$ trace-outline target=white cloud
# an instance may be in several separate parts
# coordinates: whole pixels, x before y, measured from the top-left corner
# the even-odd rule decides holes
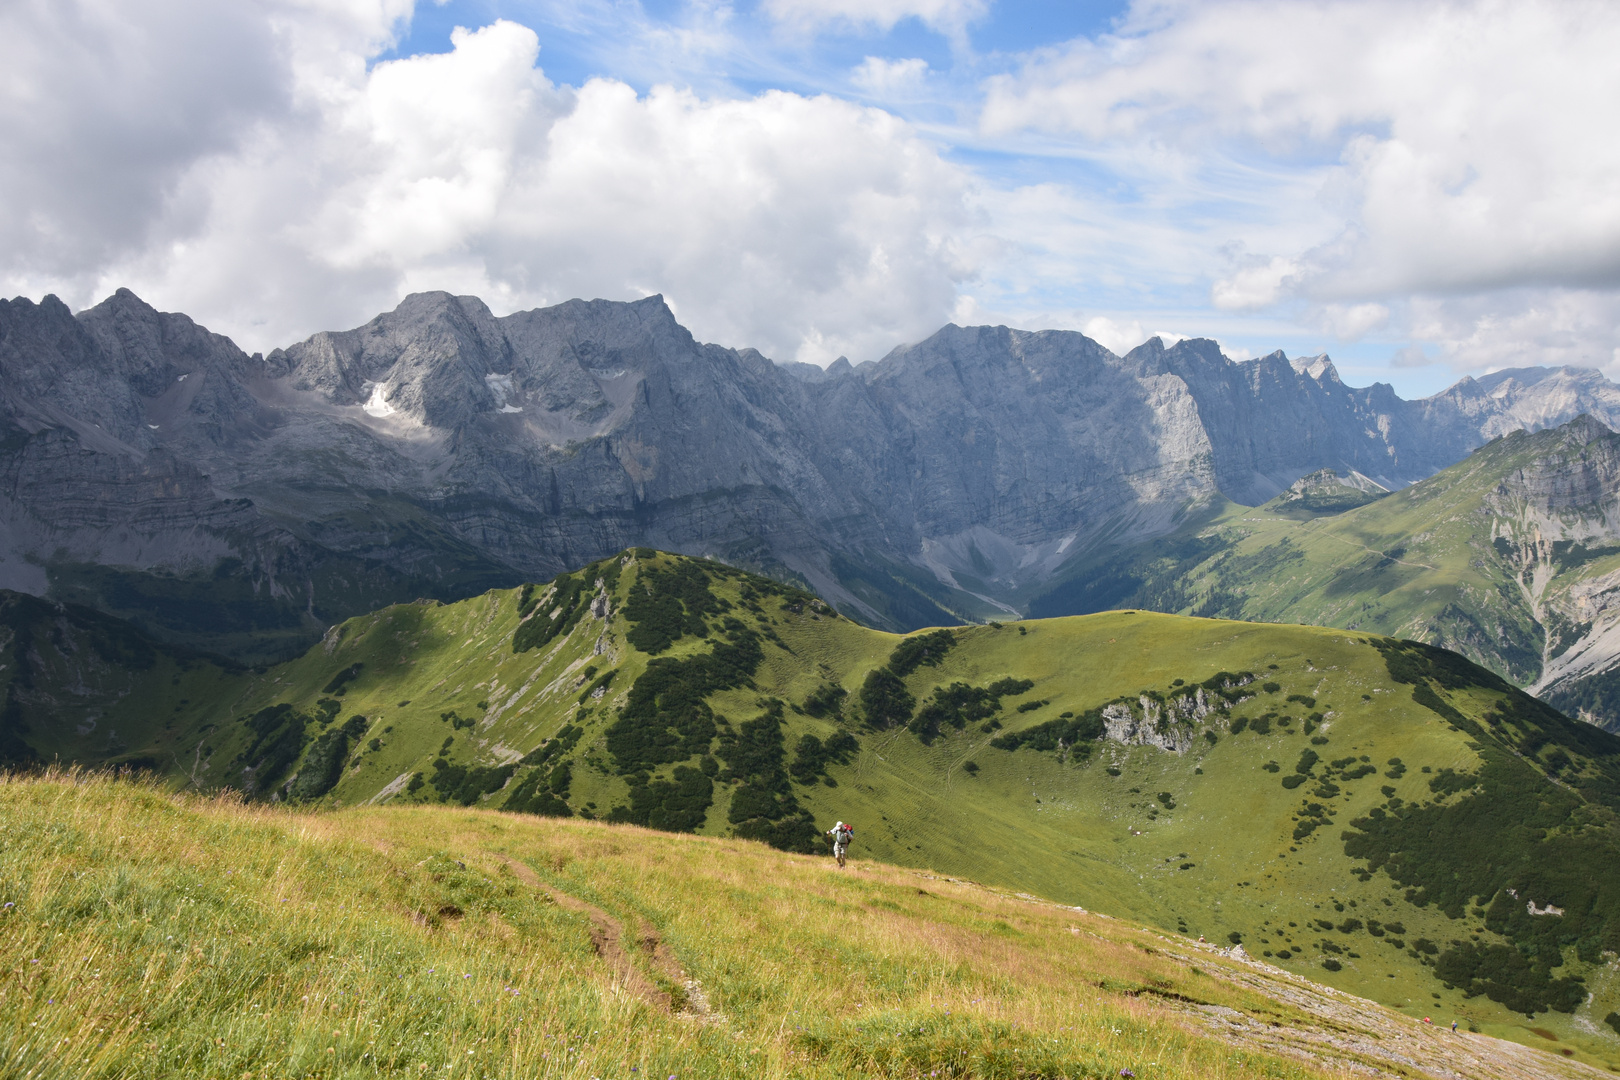
[[[936,31],[950,35],[957,35],[970,23],[984,16],[989,7],[989,0],[765,0],[763,7],[772,17],[790,26],[812,30],[838,25],[887,31],[904,19],[915,18]]]
[[[1380,329],[1388,324],[1392,312],[1385,304],[1368,302],[1354,305],[1336,304],[1325,305],[1318,313],[1314,321],[1340,341],[1349,342],[1358,341],[1369,333]]]
[[[1179,155],[1199,173],[1233,162],[1315,178],[1320,205],[1338,219],[1336,228],[1236,243],[1240,256],[1212,288],[1211,299],[1220,309],[1253,309],[1304,297],[1326,327],[1349,340],[1378,327],[1377,306],[1395,309],[1390,331],[1417,333],[1420,319],[1399,302],[1408,296],[1479,298],[1474,305],[1435,300],[1455,317],[1470,309],[1481,319],[1467,333],[1448,320],[1427,323],[1448,356],[1485,356],[1490,335],[1522,335],[1503,345],[1529,363],[1537,355],[1610,354],[1620,341],[1616,323],[1574,316],[1589,304],[1555,300],[1558,290],[1611,292],[1620,286],[1620,69],[1620,7],[1592,0],[1553,4],[1492,0],[1413,3],[1406,0],[1143,0],[1116,33],[1035,53],[1019,72],[989,80],[981,127],[998,139],[1036,132],[1094,152]],[[1593,335],[1578,344],[1545,328],[1554,315],[1575,318],[1569,333]]]
[[[1261,308],[1275,303],[1284,292],[1287,284],[1299,272],[1299,265],[1291,258],[1275,256],[1268,260],[1247,265],[1215,283],[1211,292],[1212,301],[1218,308],[1232,310]]]
[[[1144,332],[1142,325],[1139,321],[1120,322],[1105,316],[1095,316],[1084,323],[1082,333],[1117,355],[1123,355],[1135,347],[1145,342],[1150,335]]]
[[[536,66],[540,42],[532,30],[506,21],[454,35],[453,52],[367,65],[391,23],[384,7],[369,22],[335,6],[312,15],[287,7],[263,35],[279,43],[234,112],[226,100],[215,133],[174,150],[110,232],[125,237],[117,251],[87,246],[42,269],[18,246],[0,254],[0,283],[35,296],[49,288],[82,305],[125,283],[158,304],[187,312],[254,349],[282,344],[318,329],[355,325],[417,288],[477,293],[504,310],[593,296],[627,299],[662,290],[699,337],[811,361],[871,356],[932,331],[947,318],[975,264],[957,237],[978,227],[967,201],[972,179],[892,115],[836,99],[772,91],[741,99],[709,98],[665,86],[641,96],[621,82],[598,78],[577,89],[553,85]],[[109,120],[88,94],[59,117],[64,145],[83,142]],[[33,219],[13,204],[0,210],[6,236],[22,233]],[[43,237],[75,220],[70,206],[36,230]],[[161,113],[161,97],[138,106]],[[124,150],[106,155],[112,172]],[[186,99],[208,96],[192,85]]]
[[[928,64],[924,59],[916,58],[889,60],[878,57],[868,56],[852,71],[851,78],[854,84],[869,93],[881,97],[914,92],[921,87],[928,72]]]
[[[1539,365],[1567,365],[1602,369],[1612,378],[1620,378],[1620,370],[1613,344],[1620,326],[1620,296],[1594,290],[1524,289],[1508,293],[1413,299],[1406,319],[1415,338],[1435,344],[1435,360],[1461,372]]]

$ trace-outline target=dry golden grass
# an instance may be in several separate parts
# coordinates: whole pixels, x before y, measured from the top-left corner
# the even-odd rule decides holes
[[[1223,960],[1173,956],[1159,937],[1104,918],[911,871],[853,861],[849,870],[747,843],[477,811],[430,808],[374,809],[310,816],[236,802],[171,796],[148,786],[72,772],[0,780],[0,976],[0,1077],[274,1077],[402,1075],[436,1077],[1004,1077],[1282,1077],[1337,1075],[1337,1070],[1232,1044],[1187,1018],[1194,1004],[1233,1010],[1266,1024],[1311,1026],[1310,1013],[1235,979]],[[587,909],[617,922],[634,978],[596,951],[603,938]]]

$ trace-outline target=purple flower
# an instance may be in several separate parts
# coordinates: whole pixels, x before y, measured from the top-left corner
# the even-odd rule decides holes
[[[1119,1071],[1119,1076],[1128,1080],[1136,1075],[1129,1068],[1124,1068]]]

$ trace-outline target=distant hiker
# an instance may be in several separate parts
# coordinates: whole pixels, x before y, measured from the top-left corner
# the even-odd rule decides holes
[[[1454,1019],[1451,1025],[1451,1030],[1455,1033],[1458,1028],[1458,1022]]]
[[[853,837],[853,828],[840,820],[827,834],[830,838],[833,846],[833,854],[840,868],[845,866],[847,849]]]

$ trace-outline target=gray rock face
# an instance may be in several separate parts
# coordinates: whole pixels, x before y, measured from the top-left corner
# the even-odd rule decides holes
[[[1386,386],[1346,388],[1327,359],[1228,362],[1210,341],[1150,342],[1120,358],[1078,333],[949,327],[874,364],[779,367],[756,352],[697,343],[658,296],[631,303],[577,301],[497,318],[476,298],[420,293],[356,330],[320,334],[260,358],[123,290],[76,317],[57,300],[0,302],[0,471],[0,584],[82,599],[176,637],[200,619],[165,600],[181,582],[212,619],[242,624],[196,634],[214,647],[253,653],[243,642],[304,644],[336,618],[417,594],[445,598],[549,574],[635,544],[702,554],[801,579],[863,620],[900,629],[1013,610],[1018,593],[1086,544],[1163,533],[1191,506],[1219,495],[1259,503],[1322,468],[1398,488],[1455,461],[1501,429],[1555,425],[1583,411],[1620,423],[1620,390],[1590,371],[1529,369],[1463,382],[1430,400],[1403,402]]]

